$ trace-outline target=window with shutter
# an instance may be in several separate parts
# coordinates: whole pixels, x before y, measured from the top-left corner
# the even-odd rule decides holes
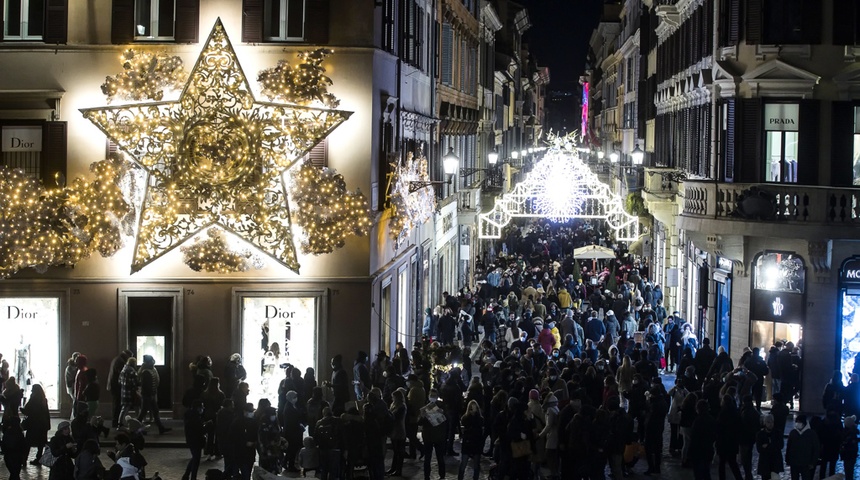
[[[263,41],[263,0],[243,0],[242,7],[242,41],[246,43],[259,43]]]
[[[327,139],[323,139],[322,141],[315,146],[308,152],[307,156],[313,166],[322,168],[323,167],[328,167],[327,146]]]
[[[459,43],[459,49],[457,57],[458,58],[459,80],[459,84],[458,86],[460,91],[467,92],[468,90],[467,76],[469,67],[468,52],[465,39],[461,39]]]
[[[46,11],[45,0],[4,0],[3,23],[3,40],[35,40],[39,41],[43,39],[44,29],[46,17]]]
[[[383,18],[382,45],[383,49],[391,53],[396,53],[396,8],[395,10],[396,0],[384,0],[383,7]]]
[[[68,31],[68,0],[46,0],[45,7],[45,17],[43,39],[45,43],[59,44],[63,44],[67,43]]]
[[[453,68],[454,40],[453,29],[451,25],[443,22],[441,39],[442,43],[441,54],[441,75],[440,82],[449,86],[453,84]]]
[[[808,185],[814,185],[818,183],[819,147],[819,134],[820,100],[801,100],[799,112],[800,127],[798,138],[796,166],[797,170],[797,182]]]
[[[855,45],[857,41],[857,0],[833,0],[833,16],[832,20],[833,30],[833,44],[838,45]]]
[[[726,99],[722,107],[723,123],[725,127],[723,131],[723,140],[721,143],[721,154],[724,161],[723,177],[726,182],[733,182],[735,177],[735,164],[737,144],[736,127],[736,99]]]
[[[174,31],[176,8],[174,0],[134,0],[134,11],[133,36],[135,41],[157,41],[174,40]]]
[[[745,16],[745,39],[748,44],[758,44],[762,42],[763,17],[762,19],[763,0],[747,0],[744,12]]]
[[[762,134],[763,130],[762,117],[762,104],[760,98],[736,99],[736,116],[740,121],[736,125],[736,132],[739,137],[739,148],[736,152],[736,181],[748,183],[762,181],[764,177],[762,170],[763,163]]]
[[[409,10],[405,14],[407,18],[406,47],[405,52],[406,56],[405,61],[415,66],[417,57],[416,52],[417,17],[416,6],[414,0],[408,0]]]
[[[263,0],[263,39],[267,41],[301,41],[305,39],[305,0]]]
[[[67,122],[46,122],[43,126],[40,176],[44,185],[54,186],[56,183],[57,174],[66,175],[67,163]]]
[[[831,173],[831,185],[842,187],[860,185],[860,162],[855,162],[855,158],[860,159],[860,123],[856,120],[860,111],[860,107],[849,101],[837,101],[832,103],[831,138],[831,157],[830,161]]]
[[[176,12],[175,33],[174,38],[176,43],[197,43],[199,40],[199,18],[200,0],[176,0]]]

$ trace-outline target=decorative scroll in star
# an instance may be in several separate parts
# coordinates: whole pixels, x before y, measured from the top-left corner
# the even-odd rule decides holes
[[[80,111],[148,173],[131,270],[135,273],[209,226],[216,225],[237,235],[297,274],[299,269],[293,238],[283,173],[350,116],[349,111],[256,101],[223,25],[218,18],[178,100],[162,102],[84,109]]]

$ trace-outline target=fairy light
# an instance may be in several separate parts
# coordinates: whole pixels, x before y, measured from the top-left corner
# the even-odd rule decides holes
[[[120,56],[123,72],[114,76],[108,76],[101,88],[109,103],[115,99],[138,101],[143,100],[162,100],[165,90],[179,90],[184,83],[186,76],[181,58],[177,56],[139,52],[132,49],[127,49]]]
[[[321,66],[323,51],[306,53],[287,81],[263,84],[269,98],[290,101],[290,104],[261,103],[256,101],[222,23],[218,19],[204,46],[178,100],[86,109],[81,112],[148,173],[132,264],[132,273],[137,271],[183,243],[207,226],[216,225],[257,247],[278,262],[295,272],[299,271],[283,174],[300,160],[318,143],[349,117],[350,113],[331,108],[338,102],[324,90],[330,82]],[[362,203],[348,194],[342,203],[335,202],[338,209],[356,211]],[[122,88],[116,87],[117,95],[125,88],[150,88],[123,79]],[[128,72],[137,72],[137,64],[129,58]],[[313,108],[306,105],[320,101],[329,108]],[[152,98],[141,92],[139,98]]]
[[[369,233],[371,224],[367,200],[360,191],[352,192],[348,191],[343,177],[333,169],[317,167],[306,161],[292,174],[291,189],[292,199],[296,204],[295,221],[302,229],[300,244],[302,252],[317,255],[331,252],[345,245],[345,239],[350,235],[365,236]]]
[[[124,226],[131,222],[133,211],[124,198],[119,182],[131,166],[117,159],[111,159],[93,163],[91,170],[95,178],[90,181],[77,177],[70,185],[52,188],[45,187],[38,180],[18,169],[0,169],[0,270],[0,277],[5,278],[23,269],[32,268],[43,274],[51,266],[73,266],[96,251],[104,257],[113,256],[123,245]]]
[[[229,243],[225,232],[217,228],[209,228],[207,232],[207,239],[195,237],[193,244],[181,247],[180,250],[183,254],[184,263],[195,271],[209,272],[225,274],[248,271],[252,269],[261,269],[264,265],[261,259],[248,249],[239,250]]]
[[[391,182],[390,196],[391,204],[391,217],[389,232],[396,245],[400,245],[408,236],[410,232],[430,219],[436,208],[436,196],[432,186],[429,186],[430,179],[428,169],[428,161],[422,153],[418,158],[414,158],[413,152],[409,152],[403,163],[392,163],[394,173]],[[414,183],[428,184],[428,186],[410,193],[410,186]]]
[[[339,100],[332,94],[328,92],[327,87],[332,85],[331,79],[325,75],[326,69],[321,65],[325,58],[334,52],[324,47],[311,51],[296,53],[299,61],[295,67],[291,66],[288,61],[282,60],[274,67],[261,71],[258,75],[258,82],[261,86],[262,94],[271,100],[278,100],[299,105],[311,105],[315,104],[329,108],[338,108]]]

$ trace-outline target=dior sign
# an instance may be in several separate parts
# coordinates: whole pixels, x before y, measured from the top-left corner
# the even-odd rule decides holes
[[[2,127],[2,140],[0,140],[0,145],[2,145],[2,152],[40,152],[42,149],[42,128],[39,126],[18,126],[14,127]]]

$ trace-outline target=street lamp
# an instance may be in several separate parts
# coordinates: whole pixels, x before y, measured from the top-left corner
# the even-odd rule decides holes
[[[640,149],[638,145],[636,145],[631,153],[633,165],[642,165],[644,160],[644,151]]]
[[[494,165],[498,162],[499,154],[496,150],[495,148],[490,152],[488,154],[488,162],[490,166]]]
[[[614,152],[611,152],[609,156],[612,163],[617,163],[619,159],[619,156],[617,152],[613,151]]]
[[[443,170],[446,175],[456,175],[459,164],[459,159],[454,152],[453,147],[449,147],[449,151],[443,158]]]
[[[599,160],[600,158],[600,160],[604,159],[605,155],[604,151],[600,150],[599,150],[597,154]]]
[[[519,155],[519,152],[515,150],[511,152],[511,156],[514,160],[518,159]]]

